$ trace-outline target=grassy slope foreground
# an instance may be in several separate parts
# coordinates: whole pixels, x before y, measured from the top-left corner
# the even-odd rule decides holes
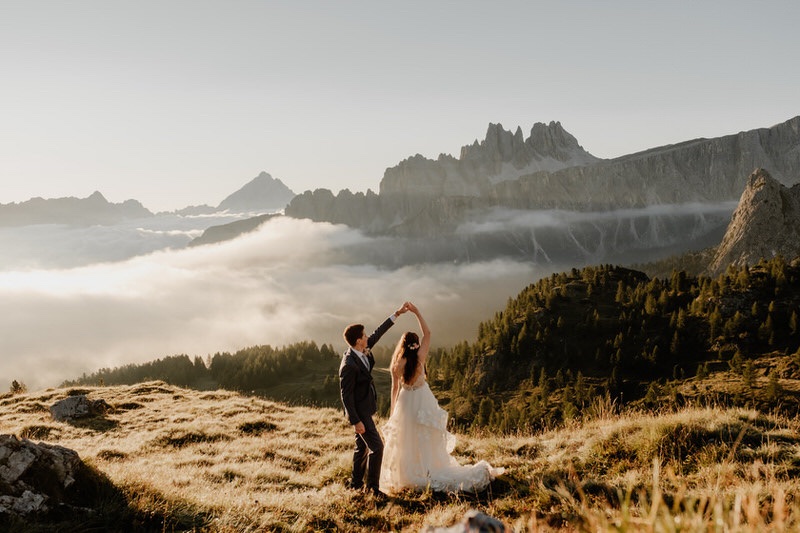
[[[108,511],[102,522],[125,529],[148,523],[163,531],[192,530],[204,531],[417,530],[426,525],[449,525],[459,520],[469,508],[476,508],[501,519],[516,531],[542,531],[561,528],[596,531],[731,531],[800,530],[800,480],[800,424],[796,420],[744,410],[686,407],[678,411],[655,414],[603,415],[603,406],[595,406],[597,418],[539,434],[500,436],[461,436],[456,453],[462,463],[484,458],[508,471],[480,496],[408,493],[383,504],[345,488],[350,466],[351,433],[337,409],[296,407],[230,392],[188,390],[155,381],[138,385],[54,390],[0,397],[0,431],[76,449],[83,460],[108,477],[124,494],[129,506]],[[114,409],[104,417],[71,424],[53,422],[47,409],[56,401],[77,392],[108,402]],[[61,531],[86,531],[100,526],[90,523],[61,525]],[[32,525],[10,524],[11,530],[32,531]]]

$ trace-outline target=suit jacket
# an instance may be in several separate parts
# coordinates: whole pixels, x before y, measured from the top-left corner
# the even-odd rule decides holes
[[[365,366],[360,358],[354,351],[352,347],[348,347],[343,355],[339,370],[340,384],[340,394],[345,414],[352,426],[369,417],[377,412],[377,395],[371,371],[375,364],[375,360],[371,353],[367,355],[369,363],[369,371]],[[367,345],[370,349],[375,345],[385,332],[393,326],[394,322],[390,316],[368,337]]]

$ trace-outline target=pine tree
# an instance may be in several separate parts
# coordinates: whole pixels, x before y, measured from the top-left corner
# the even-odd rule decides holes
[[[729,362],[729,367],[736,373],[741,375],[743,371],[743,358],[741,353],[738,348]]]
[[[578,371],[577,377],[575,381],[574,389],[575,399],[576,403],[580,405],[584,405],[588,399],[589,394],[586,386],[584,377],[581,371]]]
[[[673,335],[670,345],[670,353],[674,356],[679,356],[681,352],[681,341],[680,336],[678,331],[676,330]]]
[[[625,289],[623,281],[619,281],[617,287],[617,289],[615,297],[615,302],[619,304],[623,304],[625,300]]]
[[[722,323],[723,319],[721,313],[716,306],[709,316],[709,337],[712,342],[718,337],[721,331]]]
[[[767,398],[770,402],[774,402],[778,400],[782,394],[783,390],[779,382],[779,378],[777,369],[772,369],[769,374],[769,379],[766,391]]]
[[[10,390],[11,394],[23,394],[27,392],[27,387],[24,383],[13,380],[11,384]]]
[[[755,368],[752,360],[747,360],[742,371],[742,375],[745,386],[752,389],[755,385]]]
[[[481,401],[479,405],[478,416],[476,420],[477,425],[484,427],[488,425],[492,415],[494,411],[494,404],[492,400],[488,397],[484,397]]]
[[[563,388],[565,384],[565,380],[564,375],[561,369],[559,369],[556,374],[555,379],[556,386],[559,388]]]
[[[764,322],[760,326],[758,330],[758,336],[760,340],[764,341],[768,341],[774,332],[774,326],[772,318],[772,314],[769,314]]]
[[[644,398],[645,404],[651,407],[656,405],[658,401],[658,387],[655,382],[651,382],[649,386],[646,394]]]

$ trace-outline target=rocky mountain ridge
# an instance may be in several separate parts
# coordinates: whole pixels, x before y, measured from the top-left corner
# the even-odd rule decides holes
[[[308,191],[295,197],[286,208],[286,214],[293,217],[345,224],[376,234],[419,235],[447,234],[477,211],[498,207],[529,210],[553,208],[583,211],[600,211],[665,204],[735,201],[744,187],[746,178],[756,167],[768,168],[775,178],[786,185],[795,184],[800,176],[800,120],[799,116],[777,125],[711,139],[699,139],[656,148],[610,160],[599,160],[587,152],[557,123],[535,127],[528,140],[522,141],[521,129],[512,134],[495,125],[490,125],[486,140],[463,148],[461,160],[443,154],[435,161],[415,156],[386,171],[380,186],[380,194],[342,191],[337,195],[326,189]],[[565,166],[559,169],[544,169],[531,173],[515,166],[536,160],[534,154],[547,154]],[[517,168],[519,175],[504,174],[503,169]],[[420,220],[437,221],[431,224],[420,224]],[[443,205],[448,214],[442,217]]]
[[[0,204],[0,227],[21,226],[39,224],[67,224],[80,226],[113,224],[124,220],[150,217],[154,214],[143,207],[141,203],[131,199],[121,203],[109,203],[102,194],[96,191],[87,198],[68,197],[52,199],[35,198],[19,203]]]
[[[800,256],[800,183],[788,188],[776,180],[766,170],[759,168],[748,177],[746,186],[721,243],[718,247],[708,270],[712,273],[720,273],[730,265],[737,267],[756,264],[760,259],[769,259],[781,255],[788,260]]]
[[[548,125],[535,123],[527,140],[519,126],[514,133],[504,130],[501,124],[489,124],[485,140],[462,147],[459,159],[443,153],[434,161],[417,154],[386,170],[380,185],[380,195],[402,194],[408,195],[459,196],[484,196],[490,194],[494,183],[516,179],[523,175],[539,171],[551,172],[571,167],[596,163],[600,160],[584,150],[573,136],[564,130],[559,122],[552,122]]]
[[[0,227],[13,227],[43,224],[61,224],[75,226],[112,225],[128,220],[154,217],[154,213],[144,207],[138,200],[130,199],[120,203],[110,203],[100,192],[96,191],[87,198],[68,197],[60,198],[35,198],[19,203],[0,204]],[[234,213],[271,212],[282,210],[295,195],[283,182],[262,171],[258,176],[227,197],[216,208],[208,205],[191,206],[168,213],[156,214],[175,214],[183,216],[193,216],[206,215],[223,211]]]
[[[616,207],[732,200],[738,199],[748,177],[755,168],[767,168],[778,181],[789,187],[800,179],[800,115],[788,121],[769,128],[757,129],[712,139],[697,139],[673,145],[656,148],[578,168],[569,168],[549,173],[541,172],[521,177],[518,181],[499,184],[495,189],[498,203],[525,208],[556,207],[582,209],[607,209]]]

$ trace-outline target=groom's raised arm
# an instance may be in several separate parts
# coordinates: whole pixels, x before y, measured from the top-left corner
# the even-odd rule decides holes
[[[401,307],[386,319],[376,330],[372,332],[368,338],[367,345],[371,349],[380,339],[393,325],[398,316],[404,313],[408,310],[405,302]]]

